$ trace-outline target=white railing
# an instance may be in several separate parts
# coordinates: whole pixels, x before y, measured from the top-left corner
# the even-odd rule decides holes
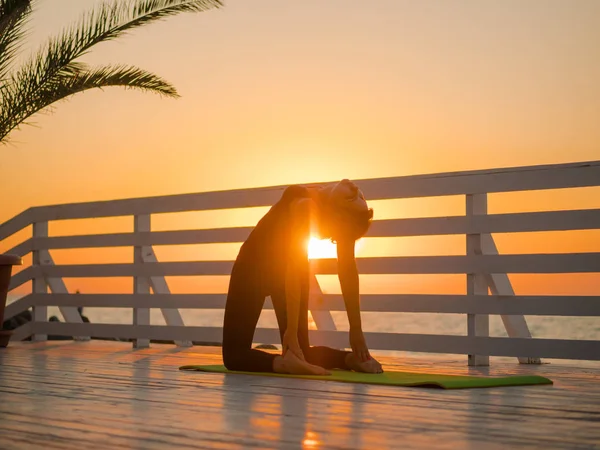
[[[366,333],[372,349],[461,354],[469,355],[470,365],[489,365],[489,356],[513,356],[523,363],[539,363],[541,358],[600,360],[600,341],[532,338],[524,315],[555,316],[600,316],[600,296],[531,296],[515,295],[507,274],[532,273],[600,273],[600,253],[536,254],[499,255],[492,237],[494,233],[600,229],[600,209],[497,214],[487,214],[487,194],[506,192],[600,186],[600,161],[593,162],[362,180],[356,182],[371,200],[464,195],[467,213],[463,216],[376,220],[366,237],[467,235],[465,256],[419,256],[358,258],[358,267],[361,274],[466,274],[467,295],[362,295],[362,310],[371,312],[458,313],[467,315],[467,336],[387,333]],[[134,346],[145,347],[152,340],[170,340],[187,347],[194,341],[221,342],[221,327],[185,326],[178,308],[223,309],[226,294],[171,294],[164,276],[229,275],[233,261],[158,262],[152,246],[212,243],[240,243],[249,235],[250,227],[163,231],[151,231],[150,222],[153,214],[263,206],[272,205],[280,196],[284,186],[274,187],[60,205],[30,208],[0,226],[0,241],[33,224],[33,236],[7,252],[23,256],[32,253],[32,265],[12,277],[10,290],[32,281],[32,293],[7,306],[5,319],[33,307],[33,321],[15,330],[14,339],[45,340],[48,334],[74,336],[81,341],[91,337],[133,339]],[[336,330],[330,311],[344,311],[342,296],[322,294],[315,278],[311,290],[310,309],[318,329],[311,331],[311,343],[347,347],[347,334]],[[47,230],[49,221],[131,215],[134,220],[134,232],[122,233],[50,237]],[[101,247],[133,247],[134,259],[132,264],[97,264],[55,265],[50,250]],[[134,294],[70,294],[62,279],[75,277],[133,277]],[[133,325],[83,323],[76,307],[133,308]],[[489,337],[489,315],[501,315],[508,337]],[[255,335],[255,342],[279,343],[278,330],[258,328]],[[335,259],[313,260],[315,274],[333,274],[336,270]],[[59,306],[66,323],[48,322],[48,306]],[[150,325],[150,308],[160,308],[167,325]]]

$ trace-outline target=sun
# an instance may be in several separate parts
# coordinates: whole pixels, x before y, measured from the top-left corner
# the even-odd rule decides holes
[[[311,237],[308,243],[308,255],[309,259],[333,258],[337,258],[337,249],[336,244],[329,239],[320,239],[313,237]],[[362,239],[361,239],[356,242],[355,250],[357,250],[361,247]]]
[[[311,237],[308,244],[308,253],[309,259],[332,258],[337,258],[337,252],[336,245],[328,239],[318,239],[314,237]]]

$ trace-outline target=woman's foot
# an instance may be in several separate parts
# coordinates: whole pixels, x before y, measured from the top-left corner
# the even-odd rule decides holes
[[[277,373],[300,375],[330,375],[331,373],[327,370],[319,366],[313,365],[299,358],[289,350],[284,356],[279,356],[274,360],[273,369]]]
[[[378,374],[376,373],[383,373],[382,367],[380,363],[372,357],[366,361],[363,362],[357,359],[353,353],[349,353],[345,359],[346,364],[350,369],[358,372]]]

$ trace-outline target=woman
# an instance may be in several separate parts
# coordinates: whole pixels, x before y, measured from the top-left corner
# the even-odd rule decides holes
[[[259,222],[241,248],[232,270],[223,325],[223,357],[225,366],[230,370],[257,372],[328,375],[330,369],[336,368],[372,373],[382,373],[381,365],[370,356],[362,331],[359,301],[359,282],[354,253],[355,242],[367,232],[373,217],[373,210],[368,208],[364,196],[357,186],[347,179],[322,188],[296,186],[287,187],[280,199]],[[325,347],[310,347],[308,337],[308,310],[309,276],[308,243],[310,236],[333,239],[337,245],[339,279],[350,325],[349,336],[352,353]],[[267,295],[271,296],[277,319],[283,347],[282,355],[276,355],[252,348],[253,335]]]

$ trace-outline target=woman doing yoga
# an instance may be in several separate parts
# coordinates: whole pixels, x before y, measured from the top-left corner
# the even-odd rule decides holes
[[[232,269],[225,311],[223,330],[223,360],[227,369],[241,371],[328,375],[331,368],[344,369],[372,373],[382,373],[382,367],[369,353],[362,330],[359,300],[359,279],[354,254],[355,242],[367,232],[373,217],[373,210],[369,209],[362,193],[355,184],[346,179],[338,183],[322,187],[291,186],[285,189],[280,199],[258,223],[242,246]],[[308,331],[309,264],[308,243],[310,236],[333,239],[337,245],[338,275],[349,321],[349,341],[352,352],[325,347],[309,346]],[[252,348],[253,336],[266,296],[270,296],[275,310],[283,348],[281,356]]]

